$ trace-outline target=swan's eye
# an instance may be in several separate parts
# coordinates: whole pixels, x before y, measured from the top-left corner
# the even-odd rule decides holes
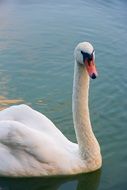
[[[81,52],[82,56],[84,53],[82,50]]]

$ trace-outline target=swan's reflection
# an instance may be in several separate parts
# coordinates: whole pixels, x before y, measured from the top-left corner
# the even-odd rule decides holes
[[[97,190],[99,184],[101,171],[99,169],[98,171],[88,174],[84,174],[76,176],[70,177],[61,177],[43,178],[4,178],[0,178],[0,190],[65,190],[63,189],[68,190],[66,189],[73,190]]]

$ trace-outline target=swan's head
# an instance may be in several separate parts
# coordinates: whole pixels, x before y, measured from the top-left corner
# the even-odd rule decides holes
[[[95,51],[92,45],[88,42],[81,42],[83,43],[79,43],[75,49],[75,52],[74,53],[77,64],[85,66],[86,69],[89,75],[92,79],[95,79],[97,76],[98,75],[96,70],[95,61]]]

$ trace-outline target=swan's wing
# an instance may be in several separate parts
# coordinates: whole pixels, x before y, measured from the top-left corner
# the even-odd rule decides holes
[[[71,155],[69,151],[63,146],[54,141],[54,139],[47,135],[47,134],[28,127],[23,124],[16,121],[0,121],[0,174],[5,175],[37,175],[41,174],[46,175],[47,172],[51,173],[51,169],[58,172],[59,165],[61,168],[61,164],[65,163],[66,161],[70,156]],[[34,174],[30,173],[34,171]],[[54,167],[58,167],[57,169]],[[68,146],[66,147],[69,147],[69,143]]]
[[[56,140],[54,141],[58,141],[58,143],[62,143],[65,144],[70,142],[71,145],[71,143],[56,127],[51,121],[51,120],[47,118],[47,117],[40,113],[34,110],[28,106],[23,104],[22,105],[14,106],[12,106],[4,110],[0,111],[0,121],[15,121],[19,122],[23,124],[29,128],[44,132],[46,134],[49,136],[50,136]]]
[[[1,111],[0,112],[0,121],[4,120],[8,120],[17,121],[21,123],[25,124],[31,128],[35,128],[37,130],[43,130],[41,131],[48,129],[46,128],[50,128],[49,130],[53,128],[54,126],[54,125],[47,117],[40,113],[36,111],[30,107],[24,104],[20,104],[22,105],[18,105],[12,106],[8,108]]]
[[[52,144],[52,146],[50,152],[50,154],[52,150],[55,151],[56,145],[59,147],[55,142],[54,139],[47,135],[46,133],[35,130],[28,127],[23,124],[16,121],[1,121],[0,124],[0,141],[1,145],[7,146],[11,151],[19,151],[23,151],[29,154],[34,156],[38,160],[42,161],[43,162],[48,162],[48,159],[51,159],[51,156],[47,156],[48,148],[49,150]],[[62,146],[61,148],[63,148]],[[14,153],[13,155],[15,155]]]

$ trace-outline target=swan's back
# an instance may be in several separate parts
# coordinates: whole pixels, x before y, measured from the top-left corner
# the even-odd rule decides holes
[[[46,133],[53,138],[60,138],[61,141],[61,137],[64,143],[69,140],[60,132],[52,122],[51,120],[46,117],[46,116],[42,114],[37,111],[34,110],[30,107],[26,105],[22,104],[23,105],[13,106],[12,106],[4,110],[0,111],[0,122],[3,121],[9,121],[11,123],[12,121],[16,121],[20,123],[25,125],[30,128],[42,132],[46,134]]]
[[[6,120],[5,121],[9,120],[10,122],[13,121],[17,121],[27,125],[27,126],[31,128],[36,128],[34,129],[42,131],[41,130],[45,131],[49,130],[48,132],[54,128],[54,125],[47,117],[40,113],[34,110],[30,107],[26,105],[23,104],[21,105],[12,106],[4,110],[0,111],[0,121]]]

